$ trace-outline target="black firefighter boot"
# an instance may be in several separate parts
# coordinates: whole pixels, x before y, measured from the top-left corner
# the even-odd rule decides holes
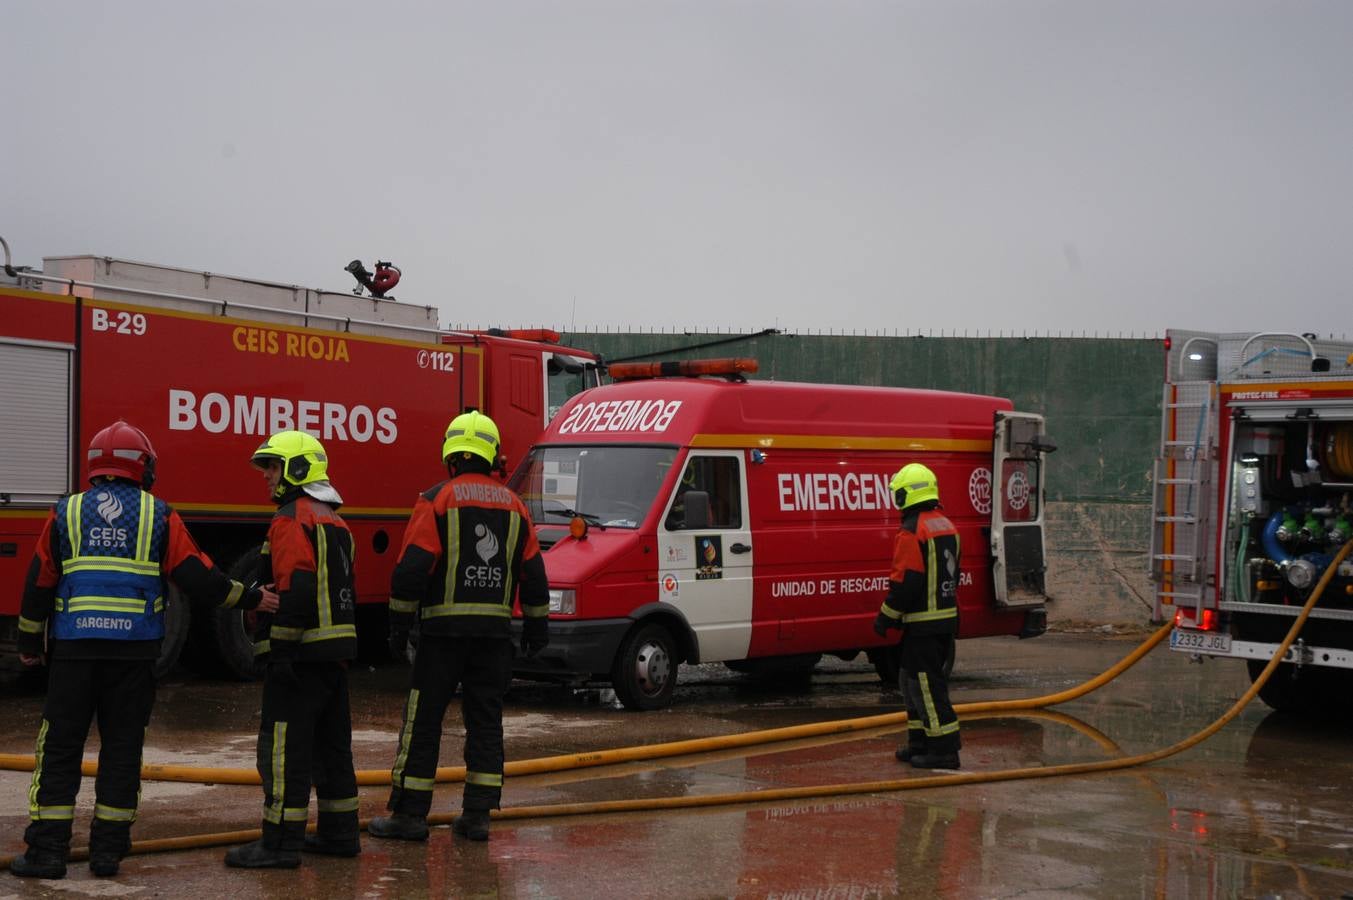
[[[939,753],[929,752],[925,754],[912,756],[909,763],[915,768],[936,769],[959,769],[961,764],[957,750],[949,753]]]
[[[355,836],[348,838],[336,838],[316,833],[306,834],[302,851],[309,853],[349,858],[358,856],[361,852],[360,839]]]
[[[902,762],[911,762],[912,759],[926,755],[927,751],[924,739],[917,736],[911,735],[906,746],[898,748],[895,752],[895,758]]]
[[[368,825],[368,833],[376,837],[412,841],[427,841],[429,830],[426,817],[411,814],[395,812],[391,816],[373,818]]]
[[[121,861],[131,850],[130,822],[114,822],[95,817],[91,825],[88,865],[90,872],[96,877],[104,878],[117,875]]]
[[[28,877],[46,879],[61,879],[65,877],[67,868],[66,854],[56,851],[29,847],[23,855],[14,858],[11,862],[9,868],[12,874],[19,877]]]
[[[480,809],[465,809],[462,814],[453,818],[452,829],[455,834],[476,841],[488,841],[490,831],[490,815],[488,810]]]
[[[298,851],[271,847],[267,846],[261,838],[251,843],[233,848],[227,852],[224,859],[226,866],[240,868],[269,868],[290,869],[297,868],[300,864],[300,855]]]

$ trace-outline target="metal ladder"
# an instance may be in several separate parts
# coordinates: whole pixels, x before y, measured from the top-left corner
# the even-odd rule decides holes
[[[1167,616],[1166,607],[1189,605],[1201,611],[1210,573],[1209,517],[1216,456],[1214,425],[1216,417],[1217,383],[1209,381],[1166,384],[1163,391],[1161,439],[1153,474],[1153,515],[1150,563],[1152,580],[1157,584],[1153,615],[1157,621]]]

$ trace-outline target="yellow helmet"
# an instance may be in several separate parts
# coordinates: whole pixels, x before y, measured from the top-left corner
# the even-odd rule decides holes
[[[470,411],[462,414],[454,418],[447,427],[442,452],[443,463],[449,461],[453,454],[460,452],[469,452],[481,457],[492,465],[497,465],[500,448],[500,437],[498,428],[491,418],[476,411]]]
[[[937,479],[933,471],[923,464],[913,463],[904,466],[893,475],[889,484],[899,508],[905,509],[925,501],[939,499]]]
[[[261,469],[265,460],[272,459],[280,460],[283,466],[282,477],[274,491],[274,497],[281,496],[291,487],[327,480],[327,455],[320,441],[308,433],[293,430],[279,432],[269,437],[254,452],[250,462]]]

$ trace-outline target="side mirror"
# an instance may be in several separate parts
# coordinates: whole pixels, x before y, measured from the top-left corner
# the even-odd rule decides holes
[[[1331,363],[1329,359],[1325,357],[1315,356],[1311,362],[1311,372],[1316,373],[1326,372],[1330,371]]]
[[[685,529],[705,529],[709,527],[711,506],[708,492],[695,490],[688,490],[683,496],[685,517],[684,525]]]
[[[1057,448],[1057,444],[1046,434],[1040,433],[1031,441],[1031,446],[1035,451],[1043,453],[1049,453],[1054,452]]]

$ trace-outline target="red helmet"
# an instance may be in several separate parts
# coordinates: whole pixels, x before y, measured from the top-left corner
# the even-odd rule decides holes
[[[145,488],[150,488],[154,481],[156,453],[149,440],[141,430],[120,420],[98,432],[91,441],[88,452],[89,476],[90,480],[100,476],[110,476],[130,479]]]

